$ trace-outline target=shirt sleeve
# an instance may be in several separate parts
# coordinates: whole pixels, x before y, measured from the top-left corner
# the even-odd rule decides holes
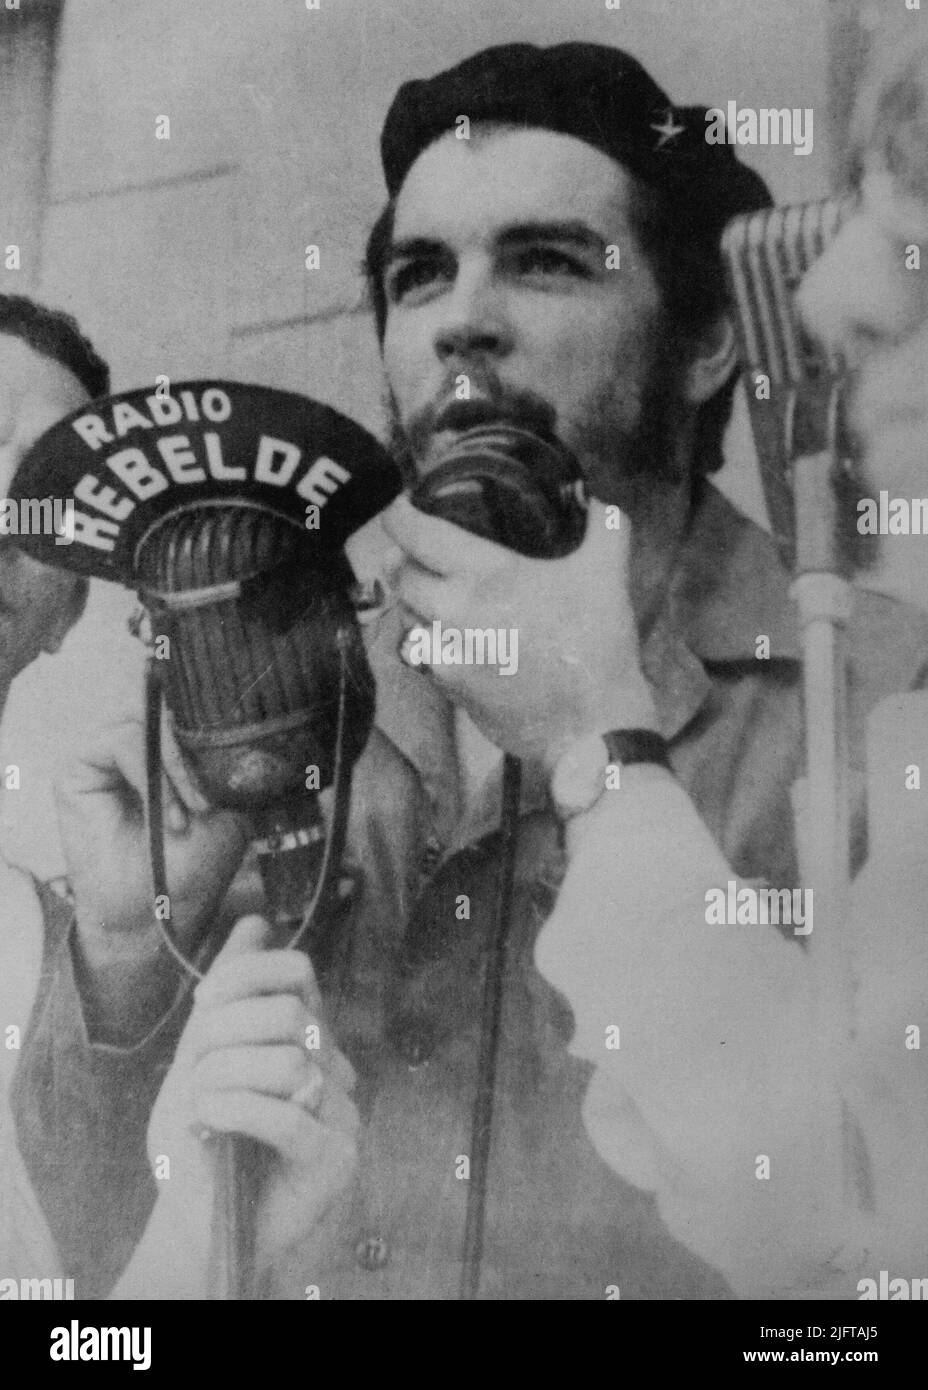
[[[22,1161],[56,1243],[65,1275],[74,1279],[76,1298],[104,1298],[126,1263],[149,1217],[157,1191],[146,1154],[146,1132],[150,1114],[190,1010],[189,995],[182,995],[148,1035],[131,1048],[91,1043],[85,1023],[72,953],[75,926],[72,916],[60,930],[49,923],[41,980],[9,1097]]]
[[[912,1199],[924,1177],[923,1125],[899,1124],[921,1085],[920,1114],[925,1114],[923,1080],[903,1068],[897,1004],[886,970],[897,971],[914,941],[897,941],[896,964],[881,963],[858,1002],[858,1034],[826,1062],[817,1040],[815,978],[801,937],[759,922],[715,921],[708,894],[722,891],[727,909],[742,890],[682,788],[662,770],[623,774],[622,790],[606,794],[570,833],[570,863],[557,904],[535,947],[539,969],[569,1000],[577,1022],[571,1050],[596,1065],[583,1106],[588,1135],[604,1159],[626,1179],[654,1194],[670,1233],[722,1271],[740,1297],[855,1296],[855,1277],[879,1250],[898,1249],[907,1198],[893,1194],[892,1175],[905,1167],[916,1172],[908,1190]],[[870,970],[881,954],[860,944],[859,907],[849,941],[857,972],[865,955]],[[880,1052],[873,1039],[888,1033],[895,1039]]]

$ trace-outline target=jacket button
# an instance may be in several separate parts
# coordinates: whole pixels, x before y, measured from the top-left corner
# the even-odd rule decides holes
[[[355,1254],[359,1265],[367,1271],[374,1272],[383,1268],[387,1264],[389,1251],[387,1243],[382,1237],[375,1235],[364,1235],[358,1241],[355,1247]]]
[[[426,1019],[408,1019],[397,1026],[394,1033],[393,1046],[397,1055],[411,1067],[418,1067],[428,1060],[435,1050],[436,1042],[434,1026]]]
[[[429,836],[422,850],[419,865],[420,875],[424,878],[431,876],[443,855],[443,846],[435,834]]]

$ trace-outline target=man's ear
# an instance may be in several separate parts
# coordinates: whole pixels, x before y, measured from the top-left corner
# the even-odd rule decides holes
[[[718,392],[731,376],[737,361],[737,348],[733,326],[727,315],[722,314],[699,336],[686,372],[685,383],[686,400],[694,405],[700,405]]]
[[[51,656],[59,650],[71,628],[79,621],[85,609],[89,592],[89,581],[85,578],[78,578],[75,583],[68,601],[62,605],[60,612],[46,634],[42,650]]]

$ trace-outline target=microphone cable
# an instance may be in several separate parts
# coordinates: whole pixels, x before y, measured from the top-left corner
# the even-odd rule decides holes
[[[502,1012],[507,966],[507,952],[514,883],[522,775],[521,760],[506,754],[503,765],[502,804],[500,827],[500,861],[493,928],[489,942],[482,1000],[476,1095],[472,1117],[471,1144],[471,1173],[466,1206],[460,1299],[473,1302],[477,1296],[483,1255],[490,1156],[492,1147],[495,1092],[501,1036]]]

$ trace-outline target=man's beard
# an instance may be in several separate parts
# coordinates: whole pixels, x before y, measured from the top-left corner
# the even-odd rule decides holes
[[[691,476],[691,466],[681,443],[683,353],[670,333],[659,334],[648,365],[637,382],[629,382],[624,394],[611,385],[579,405],[570,419],[559,420],[550,404],[535,393],[504,384],[494,372],[483,369],[467,373],[474,387],[498,409],[500,419],[546,436],[554,434],[577,456],[589,493],[603,502],[617,504],[640,526],[649,527],[668,490],[675,491]],[[388,430],[388,446],[409,487],[434,464],[429,451],[456,378],[450,375],[439,402],[421,411],[404,427],[394,397],[388,392],[385,402]],[[616,381],[621,381],[623,366],[616,366]]]

